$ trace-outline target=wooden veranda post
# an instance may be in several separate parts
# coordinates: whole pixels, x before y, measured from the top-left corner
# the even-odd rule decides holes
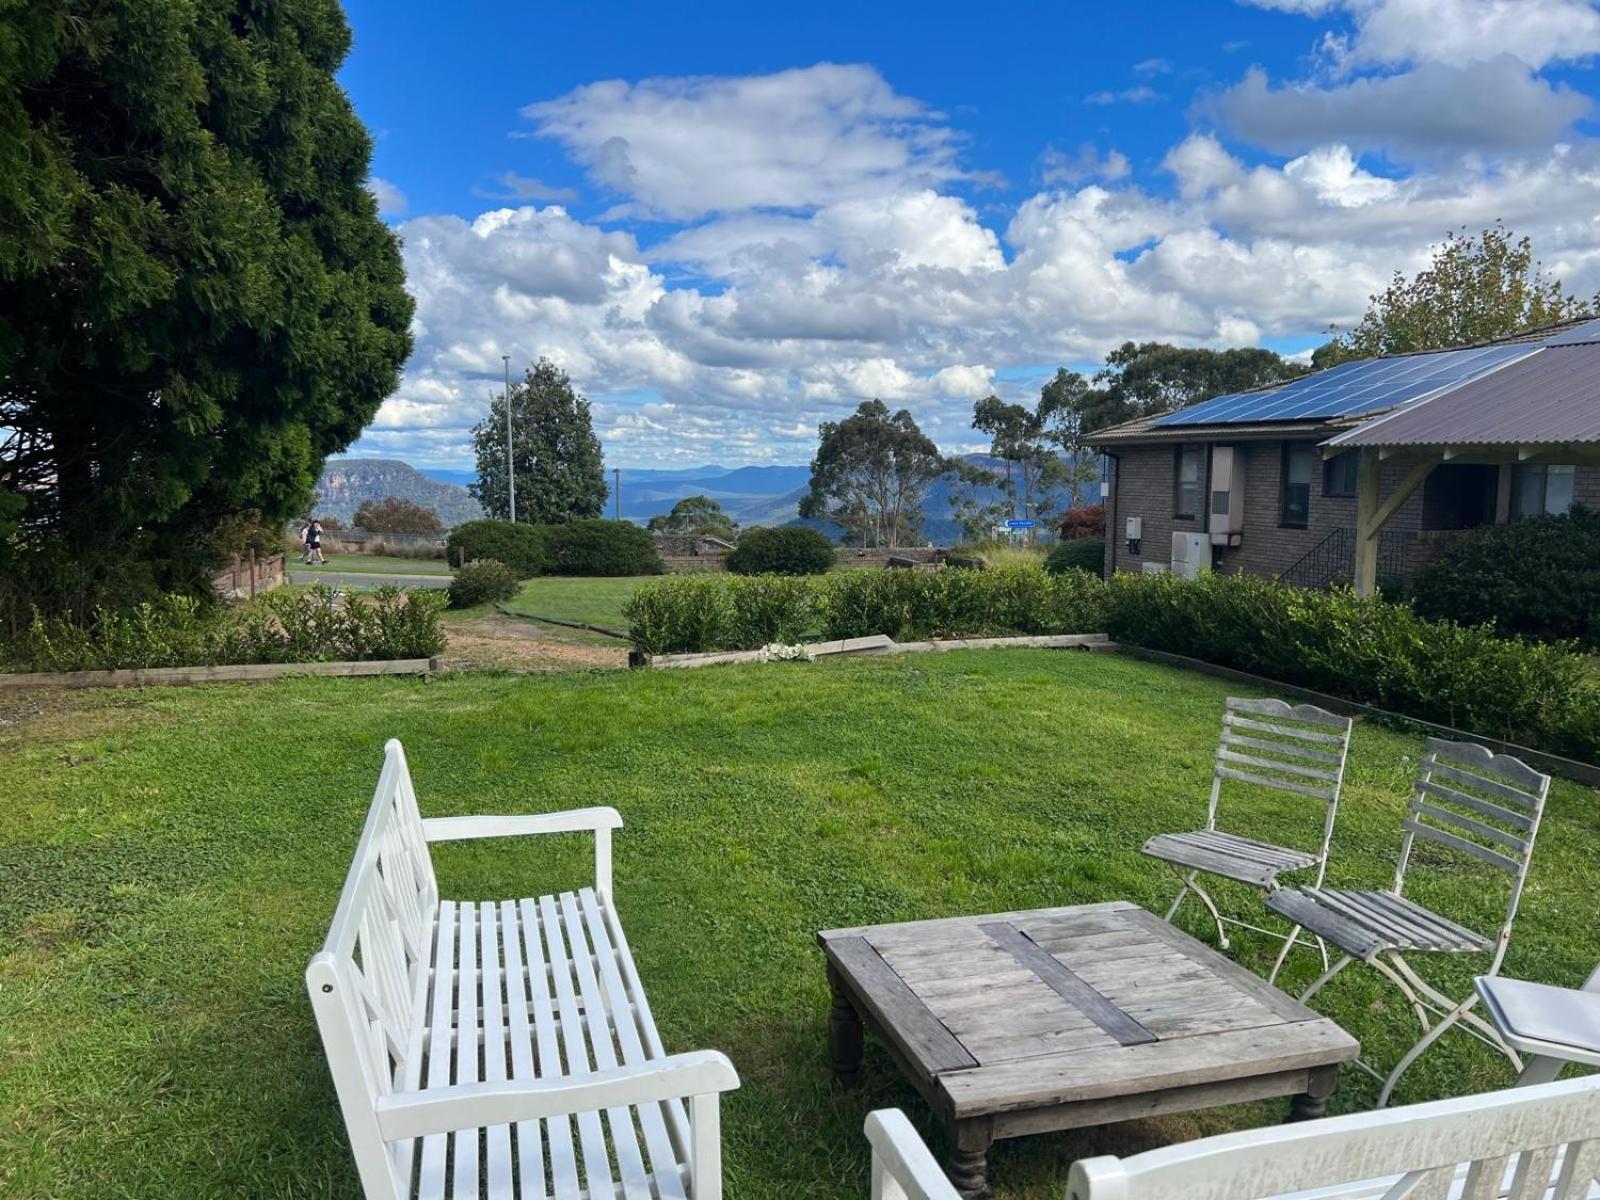
[[[1357,522],[1354,573],[1356,592],[1362,596],[1375,595],[1377,585],[1377,557],[1383,528],[1405,502],[1414,494],[1437,464],[1431,461],[1415,464],[1387,500],[1381,500],[1381,453],[1373,447],[1363,447],[1359,453],[1357,488]]]

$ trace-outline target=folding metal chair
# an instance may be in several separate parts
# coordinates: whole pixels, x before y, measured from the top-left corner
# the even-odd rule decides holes
[[[1273,978],[1300,936],[1298,927],[1287,936],[1223,915],[1197,878],[1204,873],[1240,882],[1269,893],[1278,888],[1278,874],[1315,867],[1317,887],[1323,880],[1352,727],[1352,720],[1310,705],[1291,706],[1279,700],[1228,698],[1220,736],[1204,830],[1156,835],[1143,844],[1142,853],[1168,864],[1182,884],[1164,919],[1170,922],[1190,892],[1202,902],[1215,923],[1221,948],[1229,948],[1226,925],[1246,928],[1285,941],[1272,972]],[[1218,828],[1218,812],[1224,780],[1243,783],[1318,800],[1325,806],[1321,840],[1315,851],[1294,849],[1229,833]],[[1326,949],[1320,947],[1326,967]]]
[[[1471,1011],[1480,998],[1476,992],[1458,1002],[1421,979],[1402,956],[1407,953],[1488,954],[1492,958],[1486,977],[1499,975],[1522,892],[1551,779],[1516,759],[1476,745],[1430,738],[1406,819],[1394,883],[1389,891],[1346,891],[1314,887],[1281,889],[1266,896],[1267,907],[1346,952],[1307,988],[1300,998],[1305,1002],[1357,958],[1393,982],[1406,997],[1424,1033],[1385,1079],[1377,1104],[1386,1105],[1400,1077],[1445,1030],[1457,1024],[1507,1056],[1520,1072],[1522,1059],[1493,1026]],[[1419,838],[1441,848],[1478,859],[1514,877],[1504,919],[1497,932],[1486,936],[1405,898],[1404,889],[1414,845]]]
[[[1517,1079],[1517,1087],[1552,1082],[1568,1062],[1600,1067],[1600,966],[1596,967],[1581,990],[1500,977],[1479,977],[1475,985],[1491,1022],[1504,1040],[1517,1052],[1529,1056]]]

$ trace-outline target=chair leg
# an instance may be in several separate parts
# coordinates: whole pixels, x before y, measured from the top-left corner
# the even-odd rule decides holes
[[[1559,1075],[1566,1062],[1560,1059],[1546,1056],[1534,1056],[1527,1060],[1516,1080],[1514,1086],[1527,1086],[1553,1082]]]
[[[1220,948],[1226,950],[1231,947],[1220,912],[1210,896],[1198,883],[1197,872],[1191,871],[1185,875],[1174,863],[1169,866],[1179,878],[1181,883],[1180,892],[1167,912],[1165,920],[1170,923],[1186,895],[1192,892],[1202,903],[1212,918],[1216,929]]]
[[[1347,954],[1336,963],[1325,971],[1310,985],[1302,993],[1299,998],[1302,1003],[1306,1003],[1326,984],[1354,960],[1352,956]]]
[[[1402,1058],[1386,1080],[1377,1100],[1376,1107],[1381,1108],[1386,1106],[1399,1079],[1420,1056],[1430,1046],[1449,1028],[1460,1020],[1479,1000],[1475,994],[1459,1004],[1435,1024]]]
[[[1406,998],[1418,1020],[1425,1035],[1429,1032],[1432,1024],[1429,1012],[1405,976],[1410,975],[1413,982],[1421,983],[1408,968],[1404,976],[1399,971],[1385,963],[1381,958],[1374,957],[1369,964],[1395,984]],[[1397,962],[1404,966],[1403,961],[1396,956]],[[1451,1003],[1446,999],[1442,999],[1445,1005]],[[1421,990],[1432,991],[1424,986]]]
[[[1297,924],[1292,929],[1290,935],[1285,939],[1283,947],[1277,956],[1267,978],[1269,985],[1274,983],[1291,950],[1297,942],[1303,927]],[[1327,964],[1325,946],[1323,952],[1323,965],[1326,970]]]

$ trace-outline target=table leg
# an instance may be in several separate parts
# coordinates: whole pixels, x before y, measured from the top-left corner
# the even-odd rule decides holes
[[[832,1005],[828,1022],[830,1059],[836,1080],[845,1087],[852,1087],[858,1082],[863,1056],[863,1031],[860,1016],[855,1008],[844,980],[830,966],[829,979],[832,996]]]
[[[1287,1123],[1291,1123],[1322,1118],[1326,1115],[1329,1097],[1333,1094],[1337,1083],[1337,1067],[1316,1068],[1309,1073],[1307,1091],[1292,1097]]]
[[[992,1122],[987,1119],[957,1122],[953,1149],[947,1172],[952,1182],[964,1200],[992,1200],[993,1195],[987,1180],[987,1156],[992,1140]]]

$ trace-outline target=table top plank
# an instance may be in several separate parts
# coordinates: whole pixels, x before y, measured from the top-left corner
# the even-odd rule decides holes
[[[947,1097],[956,1118],[1118,1097],[1330,1065],[1355,1059],[1360,1046],[1332,1021],[1323,1019],[1313,1022],[1244,1029],[1129,1046],[1116,1045],[1068,1051],[1053,1055],[1026,1058],[945,1073],[939,1077],[938,1086]]]
[[[1035,971],[1039,978],[1118,1042],[1127,1045],[1158,1040],[1155,1036],[1076,974],[1058,959],[1043,950],[1014,925],[1002,922],[980,924],[978,928],[992,938],[1015,958]]]
[[[977,1066],[977,1061],[913,991],[862,937],[847,937],[830,941],[826,948],[836,967],[856,983],[856,995],[868,1008],[884,1034],[895,1042],[906,1056],[932,1078],[942,1072]]]

